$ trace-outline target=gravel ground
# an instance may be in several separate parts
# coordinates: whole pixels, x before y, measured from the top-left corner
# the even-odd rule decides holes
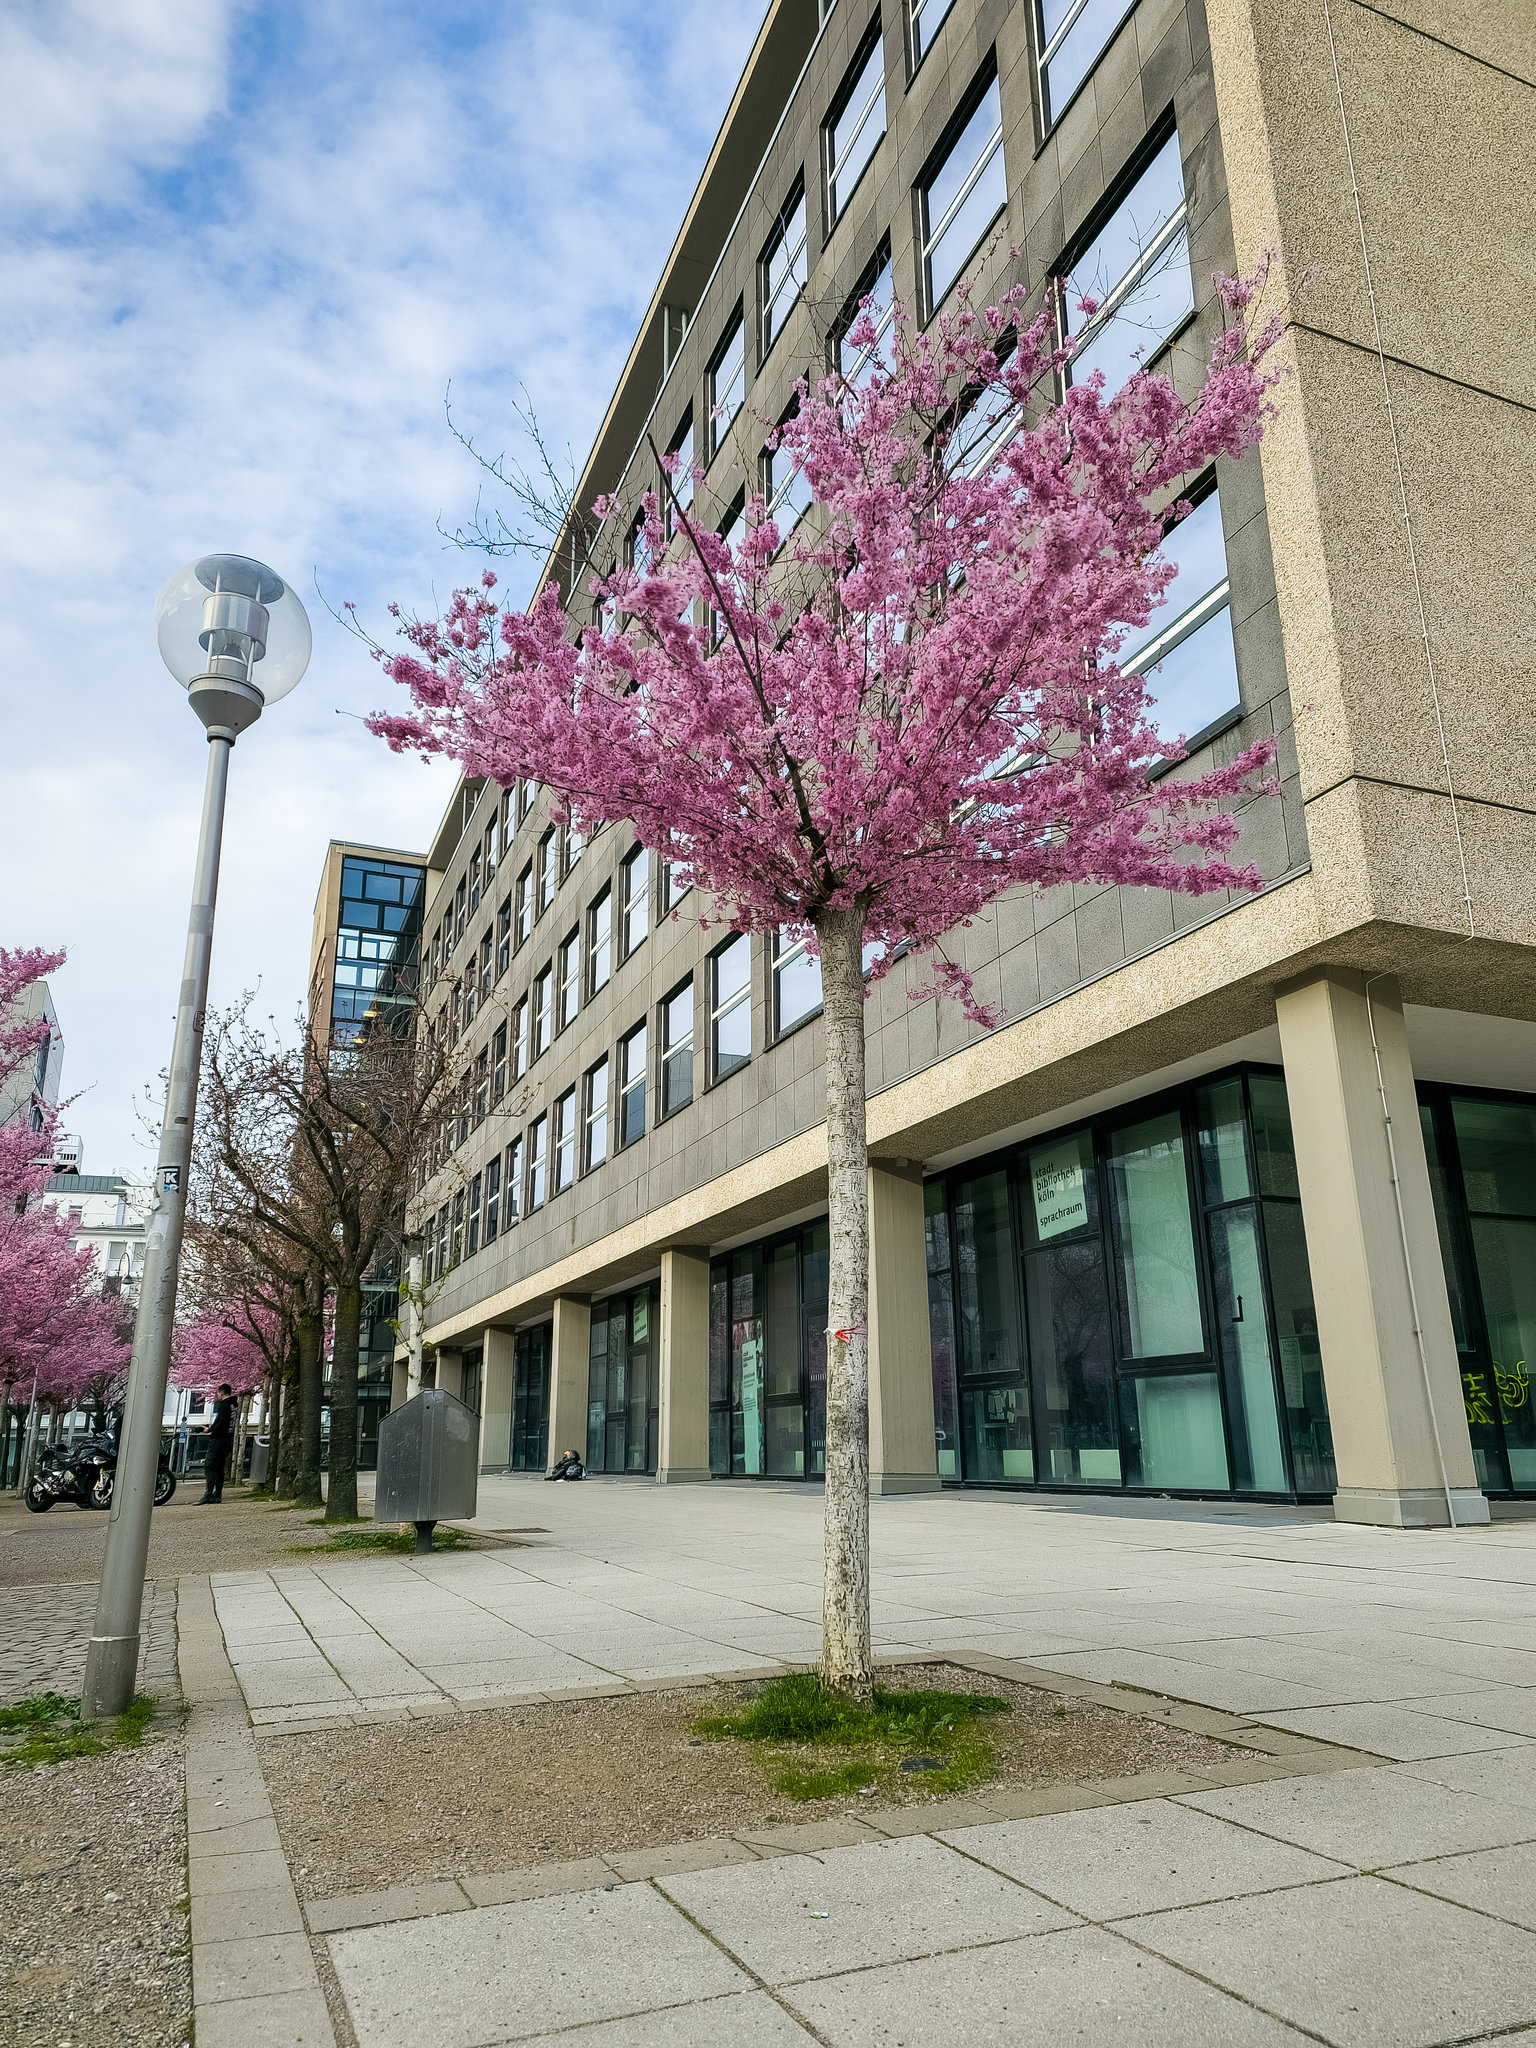
[[[694,1840],[750,1827],[819,1819],[859,1808],[858,1799],[791,1802],[772,1790],[753,1746],[695,1738],[691,1724],[702,1716],[739,1711],[751,1689],[736,1685],[522,1707],[257,1741],[275,1812],[299,1896],[310,1898]],[[924,1664],[881,1672],[883,1684],[1005,1694],[1014,1711],[982,1724],[995,1749],[993,1782],[1052,1784],[1230,1761],[1243,1751],[1143,1719],[952,1667]],[[914,1775],[902,1804],[924,1804],[922,1779]]]
[[[185,1573],[220,1572],[294,1563],[290,1551],[295,1544],[325,1548],[325,1531],[308,1526],[315,1509],[280,1508],[241,1489],[228,1489],[221,1506],[197,1507],[201,1476],[188,1475],[169,1504],[154,1511],[146,1576],[173,1579]],[[28,1512],[16,1494],[0,1494],[0,1587],[87,1583],[99,1578],[109,1516],[60,1504],[41,1517]]]
[[[192,2004],[186,1892],[182,1740],[178,1721],[168,1718],[141,1747],[39,1768],[0,1770],[0,2038],[13,2048],[176,2048],[190,2040]]]

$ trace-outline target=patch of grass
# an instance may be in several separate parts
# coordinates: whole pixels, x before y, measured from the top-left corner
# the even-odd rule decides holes
[[[872,1704],[866,1708],[826,1689],[817,1673],[795,1673],[769,1682],[741,1715],[701,1719],[694,1731],[711,1739],[733,1739],[770,1747],[764,1761],[777,1790],[797,1801],[829,1798],[892,1787],[892,1781],[919,1775],[902,1771],[905,1760],[924,1758],[920,1773],[924,1789],[934,1795],[948,1794],[981,1781],[991,1772],[992,1747],[973,1726],[978,1719],[1011,1711],[1011,1702],[999,1696],[931,1690],[894,1691],[876,1686]],[[820,1748],[843,1754],[823,1760],[803,1754]]]
[[[26,1729],[23,1741],[0,1749],[0,1762],[9,1767],[28,1767],[140,1745],[156,1710],[156,1699],[148,1695],[137,1695],[127,1710],[110,1723],[80,1723],[80,1700],[48,1692],[0,1710],[0,1729]]]
[[[416,1534],[413,1526],[379,1529],[370,1524],[362,1528],[330,1523],[336,1532],[325,1549],[396,1554],[415,1554]],[[457,1550],[469,1546],[469,1538],[461,1531],[440,1525],[434,1530],[433,1545],[434,1553]],[[298,1554],[312,1555],[318,1546],[307,1544],[293,1547]]]

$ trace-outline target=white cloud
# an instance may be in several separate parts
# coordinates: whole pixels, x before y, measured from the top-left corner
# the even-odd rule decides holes
[[[757,0],[686,0],[653,28],[611,0],[554,14],[529,5],[443,10],[345,1],[241,11],[135,0],[135,6],[27,6],[2,32],[30,93],[27,117],[0,147],[12,181],[0,290],[0,427],[9,456],[0,507],[0,849],[9,883],[1,943],[68,943],[57,994],[66,1040],[65,1089],[92,1089],[73,1115],[97,1171],[144,1163],[132,1146],[131,1097],[165,1063],[203,766],[199,731],[155,656],[149,615],[161,580],[195,553],[221,546],[268,557],[311,599],[311,574],[382,627],[388,598],[425,603],[473,568],[434,532],[473,503],[475,475],[442,426],[442,391],[451,376],[467,417],[499,446],[508,392],[525,379],[554,438],[585,451],[756,27]],[[216,1002],[261,978],[265,1008],[290,1016],[306,985],[311,907],[325,844],[332,836],[422,846],[452,785],[451,771],[395,760],[353,718],[390,694],[363,651],[310,602],[317,643],[309,677],[236,748],[215,960]]]

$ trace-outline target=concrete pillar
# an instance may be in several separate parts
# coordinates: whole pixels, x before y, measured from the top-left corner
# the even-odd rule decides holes
[[[456,1349],[440,1349],[437,1354],[435,1386],[457,1398],[462,1398],[463,1382],[463,1353]]]
[[[921,1169],[900,1169],[874,1164],[868,1170],[870,1240],[869,1347],[870,1486],[873,1495],[936,1491],[942,1484],[937,1469]]]
[[[515,1334],[511,1331],[492,1327],[485,1330],[483,1342],[482,1401],[480,1448],[480,1468],[484,1473],[509,1470],[514,1398]]]
[[[707,1252],[679,1248],[663,1251],[660,1296],[658,1484],[685,1483],[709,1480],[709,1258]]]
[[[1277,1011],[1337,1472],[1336,1518],[1401,1527],[1447,1525],[1452,1507],[1457,1524],[1488,1522],[1489,1509],[1477,1484],[1398,984],[1390,977],[1365,979],[1354,971],[1330,969],[1278,992]],[[1373,1024],[1396,1156],[1396,1192],[1372,1036]]]
[[[561,1296],[554,1301],[551,1352],[547,1469],[552,1468],[565,1449],[573,1447],[585,1459],[590,1355],[590,1301],[587,1297]]]

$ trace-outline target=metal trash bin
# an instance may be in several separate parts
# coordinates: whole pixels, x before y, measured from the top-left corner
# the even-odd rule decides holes
[[[254,1486],[264,1485],[267,1481],[269,1468],[270,1446],[267,1440],[259,1438],[253,1441],[249,1462],[249,1483]]]
[[[413,1522],[417,1531],[417,1552],[431,1551],[432,1528],[439,1519],[472,1519],[476,1513],[479,1466],[479,1417],[461,1401],[441,1389],[428,1389],[385,1417],[380,1423],[374,1517],[377,1524]]]

